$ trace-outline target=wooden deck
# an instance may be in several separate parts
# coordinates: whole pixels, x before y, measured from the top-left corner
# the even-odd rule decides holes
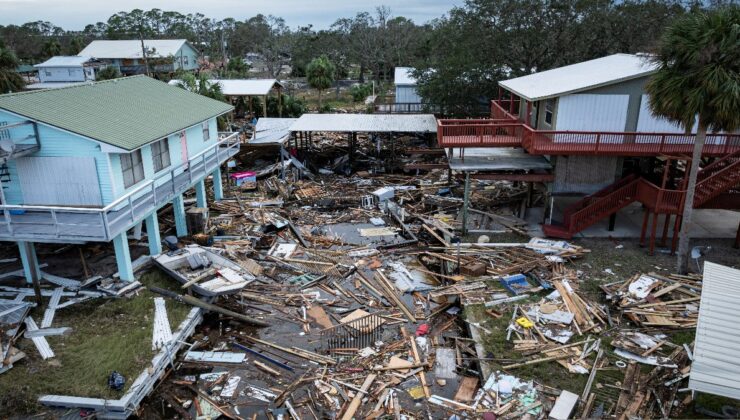
[[[85,208],[51,207],[14,205],[0,206],[0,240],[24,240],[40,242],[59,242],[63,243],[76,242],[101,241],[106,242],[140,221],[152,212],[172,201],[175,196],[182,193],[207,176],[224,162],[239,151],[238,135],[234,134],[222,140],[217,144],[189,160],[188,164],[175,167],[153,180],[147,182],[134,191],[103,208]]]

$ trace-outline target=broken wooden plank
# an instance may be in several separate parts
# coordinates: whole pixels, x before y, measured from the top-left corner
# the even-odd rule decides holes
[[[50,347],[46,339],[42,336],[43,337],[35,337],[31,339],[44,360],[54,357],[54,353]],[[32,332],[39,329],[37,325],[33,319],[29,316],[24,319],[26,325],[28,330]]]

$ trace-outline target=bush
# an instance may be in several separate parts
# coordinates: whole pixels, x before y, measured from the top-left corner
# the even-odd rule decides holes
[[[354,102],[364,102],[365,99],[372,94],[372,83],[366,83],[364,84],[357,84],[352,86],[350,90],[352,97]]]

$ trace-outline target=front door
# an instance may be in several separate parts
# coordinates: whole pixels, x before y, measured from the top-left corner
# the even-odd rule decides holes
[[[183,131],[180,133],[181,153],[181,159],[184,164],[184,168],[188,170],[188,159],[189,161],[188,155],[187,140],[186,133],[187,132]]]

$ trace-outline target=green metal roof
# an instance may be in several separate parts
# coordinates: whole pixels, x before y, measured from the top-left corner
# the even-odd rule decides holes
[[[211,99],[145,76],[134,76],[63,88],[0,95],[0,108],[95,140],[128,150],[132,150],[232,110],[232,105]]]

